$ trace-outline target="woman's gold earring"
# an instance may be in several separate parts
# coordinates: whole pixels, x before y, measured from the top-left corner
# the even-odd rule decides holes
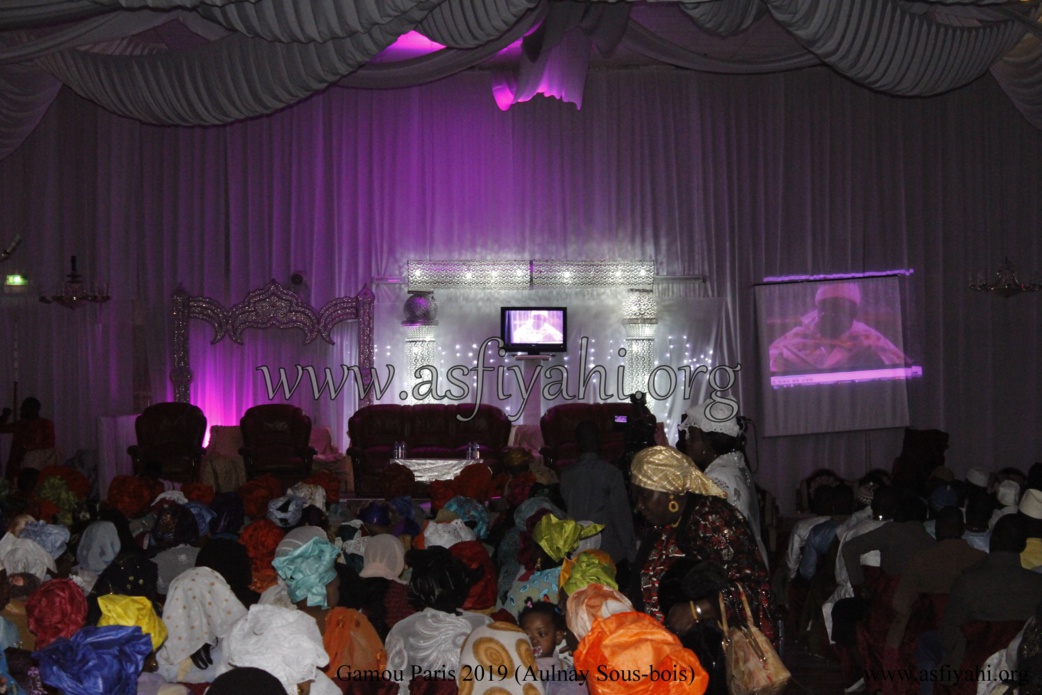
[[[675,513],[679,511],[680,507],[678,502],[673,495],[670,495],[670,500],[667,507],[670,513]]]

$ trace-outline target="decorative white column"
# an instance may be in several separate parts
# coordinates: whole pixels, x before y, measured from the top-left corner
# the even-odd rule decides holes
[[[627,395],[638,391],[648,393],[648,380],[654,367],[655,341],[655,328],[657,324],[657,306],[653,289],[630,289],[626,293],[623,324],[626,331],[626,345],[624,358],[626,371],[626,377],[624,387]]]
[[[405,318],[401,325],[406,328],[405,345],[408,372],[405,381],[405,389],[408,394],[407,402],[412,403],[426,401],[430,397],[417,400],[413,395],[413,388],[422,381],[430,381],[431,375],[417,377],[415,372],[422,367],[429,366],[433,369],[436,363],[436,332],[438,308],[432,291],[410,290],[409,297],[403,306]]]

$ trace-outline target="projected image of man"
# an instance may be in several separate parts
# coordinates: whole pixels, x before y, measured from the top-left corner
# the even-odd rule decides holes
[[[517,343],[534,344],[552,344],[562,342],[563,337],[561,332],[551,322],[548,314],[544,311],[534,311],[526,321],[515,329],[512,340]]]
[[[861,302],[861,295],[858,286],[852,283],[835,283],[822,286],[815,295],[815,310],[801,317],[801,325],[792,329],[774,341],[769,348],[770,369],[771,373],[795,373],[829,371],[847,371],[877,369],[889,366],[906,366],[910,363],[904,353],[878,331],[856,319]]]

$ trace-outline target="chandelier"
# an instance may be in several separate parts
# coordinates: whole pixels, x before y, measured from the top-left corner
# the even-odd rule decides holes
[[[39,298],[42,303],[48,304],[55,303],[70,309],[74,309],[85,303],[104,303],[110,299],[106,284],[97,284],[88,288],[81,275],[77,272],[76,261],[76,256],[71,256],[71,272],[67,274],[65,280],[60,287],[60,294],[49,295],[43,293]]]
[[[971,275],[969,286],[975,291],[992,292],[1002,297],[1007,298],[1026,292],[1035,292],[1041,290],[1042,286],[1036,277],[1034,282],[1025,283],[1019,280],[1015,267],[1010,261],[1007,256],[1003,263],[994,274],[994,280],[986,283],[986,274],[978,271],[975,276]]]

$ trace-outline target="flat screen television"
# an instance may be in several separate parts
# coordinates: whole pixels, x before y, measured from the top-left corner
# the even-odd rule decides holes
[[[511,352],[534,354],[567,352],[567,309],[563,307],[501,307],[501,337],[506,351]]]

